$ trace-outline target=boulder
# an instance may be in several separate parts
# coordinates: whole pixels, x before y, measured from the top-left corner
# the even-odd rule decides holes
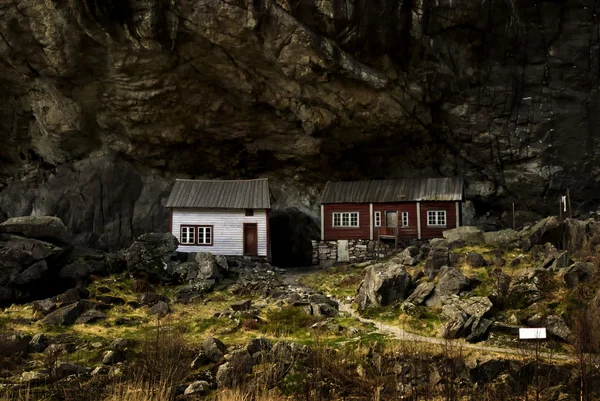
[[[120,338],[115,340],[111,343],[110,348],[111,349],[118,352],[125,352],[131,345],[131,340],[129,340],[122,338]]]
[[[459,309],[455,307],[445,305],[442,310],[442,319],[446,321],[440,329],[439,336],[448,339],[452,339],[457,338],[461,336],[464,329],[464,326],[468,318],[466,314]]]
[[[398,256],[394,258],[397,262],[404,265],[412,266],[417,265],[420,259],[419,257],[420,253],[419,249],[415,246],[409,246],[402,251]]]
[[[245,375],[252,373],[252,371],[254,364],[254,360],[247,350],[242,349],[240,350],[236,350],[225,356],[225,363],[219,366],[216,376],[216,380],[220,387],[234,387],[240,383]]]
[[[141,305],[148,306],[152,306],[159,302],[163,302],[168,303],[170,302],[169,298],[163,295],[151,293],[147,293],[142,295],[138,296],[138,301]]]
[[[584,282],[590,279],[595,269],[593,263],[580,262],[576,262],[565,270],[563,274],[563,279],[567,288],[574,288],[580,283]]]
[[[26,371],[21,374],[20,381],[23,385],[32,386],[41,384],[49,380],[49,375],[42,371]]]
[[[442,236],[450,242],[457,241],[464,241],[468,245],[475,245],[484,243],[484,236],[482,231],[476,227],[472,226],[463,226],[452,229],[443,231]]]
[[[465,277],[460,268],[455,267],[443,266],[439,274],[440,279],[439,283],[436,287],[432,296],[429,297],[425,302],[427,306],[435,307],[440,305],[442,296],[455,295],[468,288],[470,283],[468,279]]]
[[[95,299],[104,304],[111,305],[119,305],[117,306],[125,305],[126,302],[124,298],[105,295],[95,296]]]
[[[34,335],[32,339],[29,341],[28,351],[34,353],[40,353],[44,351],[48,346],[47,340],[44,334],[43,333],[39,333],[35,335]]]
[[[253,300],[249,299],[248,300],[240,301],[233,304],[231,304],[231,309],[234,311],[246,311],[250,309],[251,307],[252,301]]]
[[[70,281],[72,285],[77,285],[77,284],[86,282],[90,276],[95,272],[93,266],[87,263],[79,262],[73,262],[65,266],[60,269],[58,276],[62,279]]]
[[[493,247],[498,248],[511,249],[519,247],[520,243],[520,237],[518,232],[514,230],[510,229],[506,229],[498,231],[488,232],[483,233],[484,240],[485,244]]]
[[[508,306],[515,308],[515,309],[524,308],[542,299],[539,287],[540,281],[538,276],[539,272],[531,269],[524,269],[519,271],[514,275],[509,287],[506,299]]]
[[[323,304],[314,304],[310,305],[310,313],[308,313],[315,316],[328,317],[335,317],[339,315],[338,309],[326,303],[321,303]]]
[[[415,304],[413,305],[418,305],[422,304],[433,291],[435,288],[435,284],[432,282],[423,282],[418,285],[410,296],[406,300],[405,302]]]
[[[531,248],[532,246],[539,245],[549,242],[557,242],[558,238],[558,229],[560,224],[556,216],[550,216],[539,221],[532,227],[521,232],[521,236],[528,240],[527,248]]]
[[[92,309],[91,309],[82,314],[80,317],[79,316],[75,322],[75,323],[80,324],[85,324],[97,322],[97,321],[106,319],[107,315],[99,311]]]
[[[246,346],[246,349],[251,356],[259,352],[264,351],[270,351],[273,346],[271,341],[265,338],[254,338],[250,340]]]
[[[42,260],[35,263],[28,267],[19,274],[15,276],[11,281],[11,284],[16,285],[23,285],[39,280],[43,279],[48,271],[48,266],[46,260]]]
[[[466,342],[475,343],[484,340],[492,324],[491,320],[484,318],[480,316],[471,316],[465,324],[465,330],[469,332],[466,338]]]
[[[434,238],[429,241],[429,248],[430,246],[429,252],[423,252],[423,248],[422,246],[421,251],[424,255],[428,255],[431,250],[431,249],[440,248],[448,248],[449,246],[449,242],[447,239],[443,238]]]
[[[461,298],[455,295],[441,297],[441,302],[443,306],[442,313],[445,307],[449,307],[450,309],[457,309],[469,316],[483,317],[491,310],[493,305],[488,298],[479,296],[467,298]]]
[[[200,252],[195,255],[195,261],[198,265],[198,271],[196,277],[198,279],[204,280],[213,279],[218,280],[222,278],[225,271],[217,262],[215,256],[210,253],[206,252]]]
[[[102,362],[104,365],[114,365],[121,362],[125,361],[125,354],[122,352],[111,350],[110,350],[105,353],[103,357]]]
[[[487,263],[483,256],[481,254],[474,252],[468,252],[465,257],[465,261],[467,265],[473,268],[478,268],[483,267],[487,265]]]
[[[497,267],[490,272],[490,276],[493,281],[493,287],[491,297],[491,301],[495,304],[493,305],[502,306],[504,303],[510,287],[511,279],[508,275],[503,272],[501,268]]]
[[[271,353],[275,362],[279,362],[288,365],[298,361],[302,361],[306,359],[310,354],[310,350],[307,346],[284,340],[276,343],[273,347]]]
[[[565,229],[563,237],[564,241],[563,242],[565,247],[571,254],[581,250],[583,248],[587,241],[594,231],[595,221],[591,220],[585,221],[567,218],[564,223],[565,225]]]
[[[79,301],[72,304],[65,306],[54,311],[47,315],[41,322],[42,325],[47,325],[65,326],[74,324],[78,318],[86,312],[86,309],[84,305],[81,301]]]
[[[212,363],[213,361],[209,359],[203,351],[200,351],[198,355],[194,359],[190,365],[191,369],[197,369],[205,365]]]
[[[73,375],[80,375],[87,374],[88,369],[83,366],[67,362],[58,362],[55,368],[55,374],[58,379],[61,379]]]
[[[403,265],[399,265],[394,263],[388,263],[386,264],[379,264],[373,265],[367,268],[365,277],[363,283],[359,289],[356,299],[358,304],[359,309],[364,309],[368,306],[385,306],[403,300],[410,286],[410,278]]]
[[[555,315],[551,315],[546,318],[546,327],[549,334],[565,342],[569,340],[571,335],[571,331],[566,324],[563,319]]]
[[[441,268],[449,264],[449,252],[447,248],[443,248],[433,248],[430,252],[428,257],[425,263],[424,270],[425,273],[430,280],[434,279],[438,274]]]
[[[209,337],[205,338],[202,344],[203,350],[207,358],[213,362],[219,362],[227,352],[227,348],[224,343],[217,339],[209,336]]]
[[[186,387],[183,394],[186,396],[193,395],[198,395],[202,396],[206,395],[209,391],[210,390],[210,386],[208,382],[199,380],[201,381],[196,381],[192,383]]]
[[[152,315],[154,315],[161,318],[166,316],[171,313],[171,309],[167,303],[163,301],[160,301],[155,304],[149,308],[148,312]]]
[[[568,251],[563,251],[565,252],[560,252],[555,258],[550,267],[551,271],[558,271],[569,266],[572,263],[568,255]]]
[[[31,337],[24,335],[12,333],[2,333],[0,336],[0,356],[5,357],[21,356],[25,356],[28,352],[28,348]]]
[[[126,250],[125,255],[128,270],[137,276],[144,277],[148,277],[169,278],[171,272],[171,261],[175,254],[178,244],[177,238],[170,233],[149,233],[141,236]]]
[[[50,216],[24,216],[22,217],[12,217],[0,224],[0,233],[4,233],[20,235],[28,238],[32,238],[50,240],[57,240],[67,242],[69,239],[69,230],[58,217]]]

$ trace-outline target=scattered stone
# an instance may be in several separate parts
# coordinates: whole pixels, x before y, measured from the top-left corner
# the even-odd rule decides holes
[[[8,333],[0,334],[0,356],[5,357],[22,356],[27,355],[29,343],[32,337],[19,334]]]
[[[22,384],[29,385],[37,385],[45,382],[49,379],[49,375],[47,373],[40,371],[28,371],[22,373],[20,380]]]
[[[415,305],[421,305],[433,291],[435,288],[435,284],[432,282],[425,282],[418,285],[410,296],[406,300],[407,303],[411,303]]]
[[[546,243],[558,237],[558,229],[560,224],[556,216],[550,216],[539,221],[532,227],[527,230],[523,230],[522,235],[523,237],[528,239],[529,245],[523,249],[526,251],[535,245]]]
[[[466,341],[471,343],[475,343],[484,340],[492,324],[491,320],[484,318],[480,316],[472,316],[465,324],[465,329],[470,330],[470,334],[466,337]]]
[[[4,233],[21,235],[28,238],[45,239],[51,240],[68,241],[69,237],[68,229],[58,217],[50,216],[25,216],[21,217],[12,217],[0,224],[0,233]]]
[[[486,266],[487,264],[484,258],[481,254],[474,252],[470,252],[466,254],[465,260],[466,264],[473,268],[478,268]]]
[[[71,363],[65,362],[59,362],[55,368],[55,373],[56,377],[60,379],[73,375],[78,375],[87,374],[88,369],[83,366]]]
[[[184,390],[184,395],[206,395],[210,389],[210,386],[208,382],[204,381],[196,381],[192,383]]]
[[[160,301],[159,302],[150,307],[148,311],[151,315],[154,315],[160,317],[164,317],[171,313],[171,310],[169,306],[166,302]]]
[[[111,289],[107,287],[103,286],[101,286],[97,288],[97,292],[101,294],[106,294],[111,292]]]
[[[241,301],[233,304],[231,304],[231,309],[234,311],[247,311],[251,308],[252,300],[248,299],[248,300]]]
[[[190,364],[191,369],[197,369],[214,361],[210,360],[203,351],[200,351],[200,352],[196,358],[192,361],[191,366]]]
[[[152,306],[159,302],[163,302],[168,303],[170,302],[169,298],[163,295],[156,294],[152,293],[149,293],[138,296],[138,301],[139,301],[141,305],[148,306]]]
[[[75,323],[80,324],[86,324],[95,322],[106,319],[106,314],[96,310],[88,310],[88,311],[82,314],[75,322]]]
[[[92,376],[102,375],[106,375],[109,373],[110,369],[109,367],[105,366],[98,366],[89,374]]]
[[[395,258],[397,262],[404,265],[413,266],[419,263],[420,258],[418,257],[420,253],[419,249],[415,246],[410,246],[406,248]]]
[[[368,305],[379,306],[385,306],[403,300],[408,291],[410,284],[410,278],[403,265],[399,265],[392,262],[385,264],[379,264],[373,265],[367,268],[365,277],[363,282],[359,289],[358,294],[356,299],[358,304],[359,309],[365,309]]]
[[[421,252],[428,255],[430,253],[431,249],[439,248],[443,248],[447,249],[449,245],[449,241],[447,239],[441,238],[434,238],[429,241],[429,246],[432,248],[427,252],[423,252],[423,247],[421,248]]]
[[[442,267],[448,265],[450,261],[448,248],[433,248],[428,257],[425,263],[424,269],[425,273],[430,280],[433,280],[437,276],[439,272]]]
[[[484,240],[485,244],[497,248],[513,249],[518,247],[520,243],[520,238],[519,234],[515,230],[509,229],[506,229],[498,231],[492,232],[487,232],[483,233]]]
[[[121,362],[125,361],[125,357],[124,353],[116,351],[110,351],[106,352],[103,357],[102,362],[105,365],[114,365]]]
[[[282,363],[288,365],[293,363],[297,361],[305,360],[308,356],[310,354],[310,350],[307,346],[284,340],[285,341],[280,341],[275,344],[274,345],[271,352],[274,360]]]
[[[555,258],[553,262],[549,268],[553,271],[558,271],[569,266],[571,263],[571,261],[566,250],[563,252],[559,253]]]
[[[233,351],[225,356],[225,362],[218,369],[216,379],[219,386],[228,387],[233,387],[240,383],[245,375],[251,373],[254,365],[254,360],[247,350],[243,349]]]
[[[62,354],[66,354],[75,352],[76,348],[73,344],[54,343],[52,344],[51,344],[45,349],[44,354],[51,356],[54,356]]]
[[[29,347],[28,345],[29,352],[36,353],[40,353],[44,351],[48,346],[47,340],[44,334],[43,333],[39,333],[35,335],[34,335],[30,342],[29,343]]]
[[[441,301],[441,297],[445,296],[458,294],[462,291],[468,288],[470,284],[469,280],[465,277],[460,268],[445,266],[441,268],[439,274],[440,280],[432,295],[425,302],[426,305],[430,307],[435,307],[440,305]]]
[[[74,303],[61,308],[47,315],[41,322],[41,324],[46,326],[50,325],[63,326],[71,325],[76,322],[77,319],[86,312],[86,305],[80,301]]]
[[[125,256],[128,270],[135,275],[143,277],[149,277],[168,278],[172,272],[171,260],[176,254],[176,250],[179,244],[177,238],[170,233],[148,233],[139,237],[125,252]]]
[[[126,301],[123,298],[105,295],[101,295],[96,297],[97,300],[105,304],[112,305],[125,305]]]
[[[131,341],[123,338],[120,338],[113,341],[110,346],[111,349],[118,352],[124,352],[128,349],[127,348],[131,346]]]
[[[475,227],[471,226],[463,226],[452,229],[443,231],[442,236],[450,242],[455,241],[464,241],[468,245],[475,245],[484,243],[484,236],[482,231]]]
[[[209,336],[202,342],[202,347],[207,358],[213,362],[219,362],[227,352],[227,348],[224,343],[217,339]]]
[[[517,272],[514,276],[510,284],[506,300],[509,306],[516,308],[524,308],[542,299],[539,287],[538,286],[540,282],[537,276],[538,272],[534,270],[524,269]]]
[[[546,327],[549,334],[560,339],[565,342],[569,340],[571,334],[570,330],[566,324],[563,319],[555,315],[551,315],[546,318]]]
[[[580,283],[584,282],[590,279],[594,271],[594,265],[591,263],[581,262],[577,262],[567,268],[563,274],[563,279],[567,288],[574,288]]]
[[[34,312],[39,312],[43,315],[46,315],[56,310],[58,307],[57,303],[52,300],[53,299],[48,298],[43,300],[33,302],[32,307]]]

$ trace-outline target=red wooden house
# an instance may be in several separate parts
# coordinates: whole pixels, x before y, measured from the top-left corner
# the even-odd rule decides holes
[[[344,240],[374,240],[387,238],[396,240],[423,239],[442,237],[442,231],[461,226],[461,203],[463,199],[463,178],[427,178],[423,179],[410,179],[363,181],[327,182],[321,200],[321,239],[325,241]]]

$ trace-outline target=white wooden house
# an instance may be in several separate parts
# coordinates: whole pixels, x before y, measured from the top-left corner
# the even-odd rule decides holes
[[[219,255],[238,256],[253,256],[270,257],[269,219],[270,201],[270,193],[267,179],[258,179],[254,180],[177,180],[166,203],[171,211],[171,232],[179,241],[178,252],[208,252]]]

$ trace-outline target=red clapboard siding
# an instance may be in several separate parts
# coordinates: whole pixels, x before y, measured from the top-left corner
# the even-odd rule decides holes
[[[402,225],[402,212],[408,212],[409,223],[409,227],[405,228],[399,227],[398,230],[399,238],[418,239],[416,203],[405,202],[403,203],[393,203],[383,204],[381,203],[373,205],[373,213],[378,211],[381,212],[382,225],[385,225],[385,211],[398,211],[398,225]],[[374,228],[374,238],[377,239],[378,228]],[[375,221],[374,215],[372,220]]]
[[[456,206],[455,202],[421,202],[421,227],[422,239],[441,238],[443,231],[457,227],[457,223]],[[427,222],[427,210],[446,210],[446,227],[428,227]]]
[[[324,224],[324,240],[329,241],[329,240],[362,239],[370,239],[370,229],[369,204],[324,204],[324,221],[321,223]],[[332,227],[333,219],[333,212],[359,212],[359,228],[336,228]]]

